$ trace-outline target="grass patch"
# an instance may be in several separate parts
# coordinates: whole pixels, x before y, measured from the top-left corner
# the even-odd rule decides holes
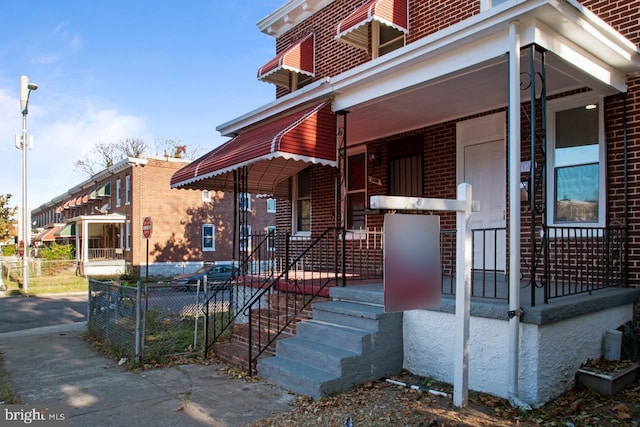
[[[57,276],[29,277],[29,286],[28,293],[31,295],[58,293],[88,292],[88,282],[87,278],[73,275],[59,275]],[[22,280],[13,278],[10,280],[3,280],[7,288],[7,295],[27,295],[22,286]]]

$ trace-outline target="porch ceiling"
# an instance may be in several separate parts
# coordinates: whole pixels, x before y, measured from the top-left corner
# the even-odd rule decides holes
[[[439,123],[507,106],[509,88],[508,67],[508,57],[504,55],[475,65],[467,67],[457,72],[429,82],[346,108],[349,112],[347,141],[349,145],[365,142]],[[585,87],[585,78],[578,73],[571,73],[566,64],[562,64],[562,60],[553,54],[547,54],[545,60],[547,95]],[[520,84],[523,102],[529,99],[530,73],[529,50],[522,51]],[[538,74],[535,81],[537,97],[543,85]],[[541,71],[540,58],[538,54],[535,61],[535,72]]]

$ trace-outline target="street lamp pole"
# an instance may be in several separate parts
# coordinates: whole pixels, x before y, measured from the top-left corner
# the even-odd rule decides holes
[[[27,182],[26,178],[27,172],[27,159],[26,150],[28,149],[27,132],[27,120],[29,99],[31,91],[38,89],[38,85],[29,82],[29,78],[24,75],[20,75],[20,100],[22,119],[22,133],[20,143],[20,147],[22,151],[22,234],[23,260],[22,265],[23,287],[24,291],[28,293],[29,274],[28,262],[29,254],[29,248],[28,244],[30,235],[30,217],[27,205]]]

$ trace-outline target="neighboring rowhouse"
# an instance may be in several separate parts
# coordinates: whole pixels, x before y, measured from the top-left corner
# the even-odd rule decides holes
[[[190,162],[184,159],[146,156],[142,158],[129,157],[102,171],[31,212],[36,226],[44,229],[34,240],[35,245],[40,239],[44,245],[51,241],[74,244],[80,275],[120,274],[125,272],[146,273],[147,255],[147,242],[148,249],[149,274],[168,277],[194,270],[206,263],[217,261],[228,261],[232,260],[231,223],[234,213],[233,193],[210,191],[186,191],[170,189],[170,176]],[[274,206],[269,201],[270,213],[267,209],[268,201],[248,194],[249,203],[243,203],[244,212],[256,230],[264,230],[275,222]],[[151,219],[150,239],[146,240],[143,234],[143,221],[147,216]]]
[[[235,185],[278,198],[277,233],[308,244],[334,225],[348,230],[335,251],[346,251],[343,268],[355,270],[355,262],[369,262],[369,271],[381,270],[381,251],[362,258],[348,256],[355,246],[368,246],[385,222],[385,210],[371,209],[372,195],[455,199],[458,184],[468,182],[480,209],[471,216],[473,232],[473,276],[469,357],[469,388],[537,406],[572,386],[577,368],[588,359],[601,357],[605,332],[631,322],[640,284],[640,253],[634,249],[640,236],[638,209],[640,136],[640,1],[512,0],[425,1],[419,0],[291,0],[258,23],[259,29],[275,38],[277,55],[258,71],[258,79],[275,84],[277,100],[217,127],[221,133],[235,138],[176,173],[170,182],[174,188],[229,190]],[[455,263],[455,214],[434,212],[440,215],[443,306],[429,310],[406,310],[403,315],[402,366],[417,374],[453,383]],[[273,375],[276,362],[260,363],[269,378],[297,391],[306,392],[297,373],[310,357],[285,362],[278,347],[279,375]],[[340,389],[320,386],[309,395],[326,394]]]

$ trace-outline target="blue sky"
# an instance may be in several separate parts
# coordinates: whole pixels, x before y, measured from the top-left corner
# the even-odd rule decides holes
[[[116,142],[126,138],[142,138],[153,151],[157,142],[173,139],[194,147],[202,155],[226,140],[214,128],[275,99],[275,86],[256,80],[256,70],[275,55],[275,40],[259,31],[255,23],[285,3],[285,0],[251,0],[245,1],[207,0],[108,0],[21,0],[3,2],[0,6],[0,194],[12,194],[14,204],[21,204],[21,151],[14,147],[14,135],[21,132],[22,119],[19,101],[19,78],[23,73],[40,86],[30,98],[27,132],[35,137],[34,149],[28,152],[28,205],[33,209],[85,180],[87,176],[74,169],[73,163],[87,155],[96,143]]]

